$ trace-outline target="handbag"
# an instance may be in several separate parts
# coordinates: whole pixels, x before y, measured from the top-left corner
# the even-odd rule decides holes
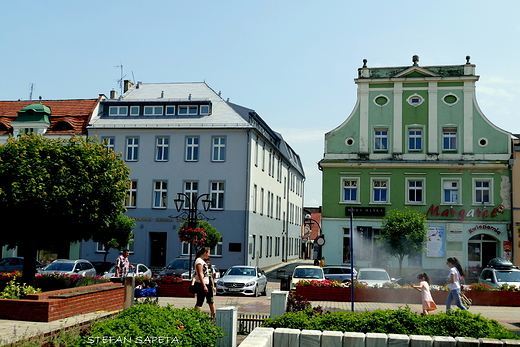
[[[461,276],[460,279],[463,284],[461,284],[460,289],[460,298],[463,306],[468,310],[472,303],[472,299],[468,298],[464,293],[465,288],[465,284],[464,277]]]
[[[191,283],[189,287],[189,293],[195,294],[197,292],[196,289],[195,285],[196,281],[195,282],[195,277],[193,277],[191,281]]]

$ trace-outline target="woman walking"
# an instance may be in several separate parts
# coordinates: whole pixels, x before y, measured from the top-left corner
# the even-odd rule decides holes
[[[446,311],[450,310],[452,301],[455,301],[456,306],[463,310],[467,310],[462,303],[460,295],[461,286],[460,281],[461,276],[465,276],[465,272],[464,272],[460,263],[458,259],[454,257],[447,258],[447,264],[450,269],[450,272],[447,281],[450,291],[447,297],[446,302]]]
[[[195,263],[195,282],[197,299],[195,309],[201,310],[205,298],[207,302],[210,309],[211,315],[213,318],[215,315],[215,310],[213,292],[214,292],[213,281],[210,281],[208,274],[208,267],[205,260],[209,259],[210,251],[208,247],[203,247],[197,251]]]

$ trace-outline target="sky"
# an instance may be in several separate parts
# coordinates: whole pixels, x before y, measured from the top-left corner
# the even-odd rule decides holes
[[[304,202],[305,207],[321,206],[321,174],[317,164],[324,156],[324,134],[340,125],[355,107],[357,89],[354,79],[366,58],[368,67],[412,66],[412,55],[420,56],[419,66],[464,65],[468,54],[480,78],[476,85],[477,101],[483,113],[492,123],[514,134],[520,132],[520,119],[513,103],[520,98],[520,19],[520,2],[516,0],[490,1],[400,1],[273,0],[183,1],[179,0],[121,1],[32,1],[18,0],[2,3],[0,22],[0,100],[28,100],[32,94],[32,100],[79,99],[95,98],[100,94],[109,95],[111,89],[120,91],[119,78],[147,83],[204,82],[231,102],[253,109],[276,131],[280,133],[301,158],[306,176]]]

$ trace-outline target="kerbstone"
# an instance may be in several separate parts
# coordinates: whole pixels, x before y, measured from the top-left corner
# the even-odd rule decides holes
[[[343,338],[343,347],[365,347],[365,339],[366,335],[364,333],[358,332],[345,332]]]
[[[480,347],[499,347],[503,346],[503,342],[501,340],[489,338],[478,338]]]
[[[321,342],[322,332],[317,330],[305,330],[305,329],[301,331],[300,338],[300,347],[321,347]]]
[[[274,336],[273,347],[286,347],[299,346],[300,340],[300,336],[301,332],[299,329],[277,328],[274,331]]]
[[[387,343],[388,347],[408,347],[410,339],[408,335],[400,334],[388,334],[388,341]]]
[[[367,333],[365,339],[365,346],[368,347],[386,347],[387,343],[388,337],[386,334],[380,333]]]
[[[457,347],[478,347],[479,345],[479,343],[478,339],[474,338],[466,337],[456,337],[457,345]]]
[[[457,343],[457,342],[454,337],[448,336],[435,336],[431,339],[433,339],[433,347],[455,347]]]
[[[432,347],[433,341],[432,337],[424,335],[410,335],[410,347]]]
[[[342,347],[343,339],[343,333],[339,331],[323,331],[322,334],[321,340],[321,344],[322,346],[333,347]]]

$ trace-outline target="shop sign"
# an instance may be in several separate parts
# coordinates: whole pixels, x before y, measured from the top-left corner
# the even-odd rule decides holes
[[[496,208],[493,208],[491,211],[487,209],[479,209],[481,208],[467,210],[463,209],[458,210],[454,208],[445,208],[444,210],[440,211],[441,206],[432,204],[426,213],[426,217],[431,216],[457,217],[459,221],[464,221],[465,217],[472,218],[494,218],[498,217],[498,214],[504,212],[504,206],[501,205]]]
[[[477,225],[474,227],[469,229],[468,231],[470,234],[476,231],[477,230],[484,230],[484,229],[493,231],[498,235],[500,235],[502,232],[497,228],[490,225]]]
[[[352,212],[354,216],[385,216],[385,208],[383,207],[353,207],[347,206],[345,212],[346,216],[350,216],[351,210],[352,208]]]

